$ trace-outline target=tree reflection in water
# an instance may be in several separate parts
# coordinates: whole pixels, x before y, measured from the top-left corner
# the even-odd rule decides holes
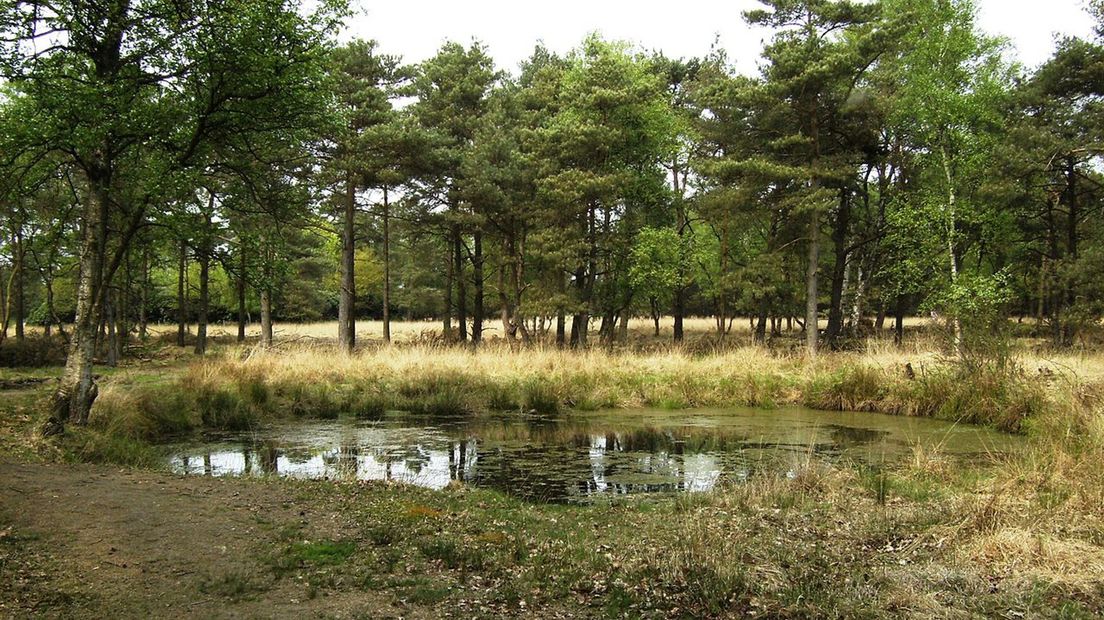
[[[250,474],[394,480],[438,488],[454,482],[493,488],[533,501],[581,501],[594,496],[708,490],[725,480],[737,483],[764,472],[785,473],[797,458],[839,459],[845,450],[872,445],[871,451],[907,443],[887,444],[887,429],[821,423],[794,424],[769,434],[754,427],[684,424],[617,426],[573,418],[530,418],[511,416],[431,422],[394,417],[375,422],[339,421],[317,422],[272,430],[261,437],[229,435],[207,445],[182,447],[170,462],[179,471],[209,475]]]

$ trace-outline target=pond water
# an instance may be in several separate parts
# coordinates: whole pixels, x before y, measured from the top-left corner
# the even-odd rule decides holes
[[[438,489],[454,482],[495,488],[528,500],[560,502],[591,501],[616,494],[704,491],[727,482],[736,483],[763,472],[786,473],[809,459],[880,467],[911,455],[915,446],[937,451],[949,458],[970,462],[1017,449],[1018,438],[977,427],[927,419],[787,408],[771,410],[744,409],[667,411],[637,410],[586,413],[574,412],[556,417],[506,414],[457,419],[423,418],[392,412],[377,420],[302,421],[267,426],[257,431],[211,435],[202,442],[175,445],[170,448],[169,466],[177,472],[202,475],[278,475],[294,477],[400,481]]]

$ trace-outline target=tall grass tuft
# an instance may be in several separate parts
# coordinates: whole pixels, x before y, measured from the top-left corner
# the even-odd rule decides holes
[[[196,362],[174,380],[107,389],[97,403],[97,414],[123,435],[151,440],[201,426],[225,429],[245,429],[275,417],[333,418],[344,415],[377,418],[390,409],[432,416],[461,416],[489,410],[557,413],[564,409],[733,407],[738,406],[769,407],[794,403],[828,410],[855,410],[930,417],[991,425],[1010,432],[1026,432],[1044,412],[1055,407],[1084,409],[1086,405],[1063,405],[1046,383],[1014,364],[965,367],[929,358],[917,362],[920,372],[909,371],[887,354],[836,353],[811,361],[797,355],[780,355],[763,348],[743,347],[697,357],[676,348],[656,353],[630,353],[593,350],[584,352],[537,348],[519,350],[488,344],[479,350],[423,345],[397,346],[343,355],[326,346],[308,344],[276,351],[255,350],[244,356],[228,355]],[[1104,389],[1095,384],[1084,386],[1082,400],[1104,400]]]

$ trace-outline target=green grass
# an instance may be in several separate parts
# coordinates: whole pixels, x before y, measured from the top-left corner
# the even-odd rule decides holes
[[[670,499],[640,497],[616,504],[581,507],[527,503],[493,491],[464,487],[435,491],[420,488],[290,481],[271,482],[274,489],[291,487],[318,512],[334,511],[349,539],[287,542],[277,578],[308,584],[308,597],[360,588],[391,593],[399,604],[431,610],[462,601],[491,615],[529,613],[593,614],[695,618],[740,616],[893,618],[902,615],[990,615],[1002,609],[1033,616],[1081,617],[1104,608],[1104,592],[1076,578],[1033,568],[1029,558],[1016,558],[1018,577],[990,587],[995,568],[980,545],[1002,529],[977,520],[972,498],[991,489],[994,475],[901,467],[864,471],[809,464],[797,467],[791,476],[762,476],[740,486]],[[1018,518],[1012,505],[991,505],[990,523],[1013,525]],[[309,536],[311,527],[306,525],[289,536]]]
[[[357,544],[353,541],[318,540],[320,541],[301,541],[295,542],[285,547],[282,552],[272,557],[269,563],[276,574],[285,574],[301,567],[316,567],[335,566],[344,563],[356,550]]]

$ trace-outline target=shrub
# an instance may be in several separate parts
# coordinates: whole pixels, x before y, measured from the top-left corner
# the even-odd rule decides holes
[[[22,340],[9,337],[0,343],[0,367],[14,368],[19,367],[39,367],[64,365],[67,355],[67,345],[61,335],[48,337],[42,336],[35,336],[27,337]]]

